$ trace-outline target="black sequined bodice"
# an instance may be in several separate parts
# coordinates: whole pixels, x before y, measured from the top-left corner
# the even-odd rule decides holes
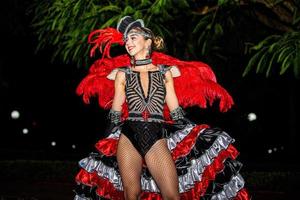
[[[148,92],[144,91],[141,82],[140,72],[134,71],[128,68],[126,71],[126,98],[127,100],[129,113],[128,120],[139,121],[159,122],[163,121],[163,109],[165,101],[166,91],[164,81],[164,70],[152,71],[147,72],[148,74]]]

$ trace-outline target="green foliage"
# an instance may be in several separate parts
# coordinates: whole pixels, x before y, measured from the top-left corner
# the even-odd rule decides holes
[[[257,38],[264,38],[245,53],[245,58],[251,56],[242,76],[246,76],[253,68],[258,73],[264,73],[269,76],[275,67],[279,67],[278,74],[283,74],[292,68],[295,76],[299,78],[299,35],[300,23],[299,2],[287,3],[281,0],[258,1],[219,0],[208,3],[200,1],[193,5],[191,1],[184,0],[180,1],[164,0],[142,0],[138,1],[106,0],[99,1],[93,0],[61,0],[43,1],[35,0],[35,4],[31,7],[31,11],[34,15],[32,25],[38,37],[37,51],[49,46],[53,46],[53,54],[52,59],[60,59],[65,63],[74,63],[80,66],[85,65],[89,66],[92,60],[89,56],[90,47],[87,43],[88,34],[93,30],[109,27],[115,27],[120,18],[126,15],[144,19],[146,26],[152,29],[154,33],[163,37],[166,41],[168,53],[179,57],[212,60],[219,59],[223,62],[228,59],[228,48],[233,42],[239,48],[249,43],[257,43]],[[254,33],[253,29],[243,30],[247,25],[262,24]],[[244,40],[234,41],[236,36]],[[235,51],[242,51],[242,48]],[[274,30],[267,29],[268,27]]]
[[[272,1],[266,1],[268,7],[282,19],[282,21],[275,22],[277,26],[283,28],[280,33],[274,34],[270,33],[262,40],[257,44],[250,48],[250,53],[254,52],[247,65],[243,73],[243,76],[247,75],[251,69],[256,69],[256,73],[265,73],[267,78],[273,72],[272,69],[276,68],[280,75],[285,74],[290,68],[296,77],[299,78],[300,61],[299,55],[300,33],[300,28],[299,24],[300,20],[300,15],[299,11],[300,5],[297,1],[287,3],[287,2],[280,0],[274,0]],[[290,13],[285,12],[282,10],[290,10]],[[277,18],[273,17],[272,19],[274,23]],[[276,28],[273,23],[272,28]]]
[[[275,67],[279,67],[279,74],[281,75],[285,73],[288,69],[292,67],[296,77],[299,77],[300,62],[299,54],[300,56],[300,32],[289,32],[282,35],[273,35],[269,36],[250,49],[251,50],[255,50],[256,52],[253,57],[249,60],[248,64],[244,71],[243,76],[249,73],[250,69],[256,68],[256,73],[266,73],[266,76],[269,76],[271,72],[271,69]]]
[[[204,14],[196,14],[193,23],[196,23],[192,32],[196,41],[197,41],[196,45],[191,46],[191,53],[193,48],[200,48],[200,54],[202,57],[206,57],[210,55],[214,55],[220,58],[226,58],[222,53],[223,49],[220,45],[220,39],[224,38],[226,33],[225,34],[225,30],[227,33],[231,32],[233,28],[235,28],[234,22],[235,21],[235,12],[238,8],[238,2],[231,0],[219,0],[215,8],[208,12]]]
[[[52,60],[59,58],[65,63],[75,63],[79,66],[85,65],[89,63],[89,58],[88,56],[90,48],[87,43],[88,34],[93,30],[100,28],[115,27],[117,23],[123,16],[130,15],[136,18],[143,18],[146,24],[162,36],[169,37],[173,36],[165,25],[168,21],[173,20],[172,12],[177,12],[181,9],[186,8],[188,5],[187,1],[183,1],[174,8],[171,0],[158,0],[152,1],[148,0],[136,1],[127,1],[117,0],[113,1],[105,0],[101,1],[91,0],[63,0],[43,1],[35,0],[35,4],[31,8],[31,10],[34,14],[32,25],[38,37],[39,43],[37,47],[37,51],[50,45],[54,47],[54,52],[52,58]]]

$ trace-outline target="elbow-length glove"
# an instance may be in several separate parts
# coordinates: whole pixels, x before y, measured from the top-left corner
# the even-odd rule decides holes
[[[112,109],[109,111],[108,118],[108,124],[105,131],[105,135],[107,136],[112,133],[116,132],[120,127],[121,123],[121,111],[116,111]]]
[[[175,124],[173,124],[179,128],[183,128],[187,125],[191,124],[192,125],[196,124],[194,123],[187,118],[185,117],[185,113],[183,109],[180,106],[170,112],[171,117],[174,122],[175,120]]]

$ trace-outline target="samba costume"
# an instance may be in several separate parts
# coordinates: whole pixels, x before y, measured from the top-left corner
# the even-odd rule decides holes
[[[95,49],[99,47],[104,57],[95,62],[90,69],[90,73],[83,79],[77,89],[77,93],[83,96],[84,101],[88,103],[91,96],[97,95],[101,107],[107,109],[111,108],[114,91],[114,79],[117,71],[124,71],[126,83],[125,87],[126,101],[123,105],[122,113],[111,109],[109,113],[110,124],[106,132],[107,136],[95,145],[99,153],[93,153],[79,162],[81,169],[76,178],[77,186],[75,200],[98,199],[124,199],[123,188],[116,157],[118,141],[121,134],[125,135],[143,158],[156,141],[165,138],[175,164],[177,171],[179,185],[180,199],[189,200],[189,199],[220,200],[234,199],[239,200],[248,200],[249,196],[244,186],[245,182],[239,172],[242,164],[234,159],[238,156],[238,152],[233,145],[234,139],[222,130],[211,128],[207,125],[196,125],[185,118],[182,107],[195,106],[206,107],[207,101],[212,104],[215,99],[220,99],[220,111],[227,111],[233,104],[233,100],[224,88],[217,84],[215,76],[209,66],[201,62],[190,62],[182,61],[162,53],[153,52],[150,59],[133,62],[127,54],[111,58],[109,54],[110,45],[114,43],[124,44],[123,38],[133,27],[144,27],[143,20],[134,20],[129,16],[122,18],[117,29],[109,28],[92,32],[89,37],[89,42],[96,45],[91,49],[91,55],[95,54]],[[141,199],[162,199],[159,189],[144,162],[141,177]],[[169,111],[165,101],[166,91],[164,79],[166,71],[170,71],[174,79],[174,84],[180,107]],[[132,66],[140,63],[151,62],[160,69],[155,71],[148,71],[148,89],[145,93],[142,86],[140,72],[132,70]],[[102,45],[106,46],[102,52]]]

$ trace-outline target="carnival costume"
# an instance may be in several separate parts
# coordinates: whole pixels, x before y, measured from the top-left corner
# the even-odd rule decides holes
[[[140,61],[133,61],[127,54],[111,58],[109,54],[110,45],[117,43],[123,46],[128,31],[135,27],[145,27],[142,20],[134,20],[128,15],[120,20],[117,29],[109,28],[94,31],[89,36],[89,42],[94,45],[91,50],[91,56],[95,55],[95,50],[99,47],[103,56],[92,65],[88,74],[78,86],[77,93],[83,96],[84,102],[88,103],[91,96],[98,96],[99,106],[105,109],[111,109],[114,92],[114,79],[117,71],[124,71],[126,79],[125,93],[127,97],[121,113],[111,110],[108,117],[110,121],[104,137],[95,145],[99,153],[91,153],[89,157],[82,159],[79,163],[81,169],[76,178],[77,186],[75,200],[98,199],[124,199],[122,183],[116,158],[117,145],[120,134],[125,134],[143,158],[157,140],[165,138],[169,149],[176,166],[179,184],[180,199],[188,200],[197,199],[228,200],[226,199],[249,200],[249,195],[244,187],[245,181],[239,173],[242,164],[234,159],[238,156],[238,152],[233,145],[234,139],[221,129],[211,128],[205,124],[197,125],[187,119],[182,108],[193,106],[198,106],[202,108],[206,108],[207,103],[211,104],[218,99],[220,111],[225,112],[233,105],[233,100],[226,90],[219,85],[213,72],[209,66],[201,62],[191,62],[183,61],[159,52],[152,52],[151,58]],[[141,199],[153,199],[158,200],[162,199],[159,189],[144,163],[141,178]],[[165,102],[166,91],[164,81],[166,71],[171,71],[174,81],[174,85],[180,107],[170,112]],[[148,71],[149,86],[147,92],[143,91],[139,72],[132,70],[132,65],[140,64],[137,62],[151,62],[160,69],[156,71]]]

